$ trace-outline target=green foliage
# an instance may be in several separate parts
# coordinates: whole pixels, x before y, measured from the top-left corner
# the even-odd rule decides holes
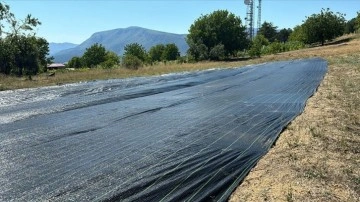
[[[164,51],[165,47],[163,44],[160,44],[156,45],[150,48],[149,53],[148,53],[150,58],[152,62],[159,61],[163,60],[162,59],[162,55]]]
[[[34,28],[41,24],[41,23],[37,18],[33,18],[29,13],[24,20],[20,20],[16,19],[14,14],[10,12],[10,6],[0,2],[0,37],[3,37],[3,33],[6,36],[30,35],[34,35],[35,33],[33,32]],[[7,23],[2,23],[2,21],[4,21]]]
[[[210,14],[201,16],[190,26],[189,33],[187,36],[187,42],[189,46],[188,54],[196,60],[204,60],[209,59],[210,52],[213,48],[219,44],[223,44],[225,53],[225,56],[231,56],[236,54],[238,50],[242,50],[248,47],[249,42],[247,39],[247,34],[245,31],[245,26],[243,26],[240,18],[229,12],[225,10],[218,10]]]
[[[281,42],[287,42],[292,32],[292,29],[288,28],[290,29],[284,29],[286,28],[282,29],[276,34],[276,40],[280,41]]]
[[[125,50],[124,55],[124,57],[130,55],[134,56],[141,60],[143,62],[145,62],[147,58],[147,53],[144,47],[141,45],[137,43],[130,43],[132,44],[127,44],[124,49]]]
[[[111,51],[107,51],[105,57],[105,61],[100,64],[103,68],[111,68],[115,66],[119,65],[120,61],[120,60],[119,56],[115,53]]]
[[[178,47],[173,43],[171,44],[167,44],[164,49],[161,57],[163,59],[161,60],[169,61],[176,60],[179,56],[180,58],[180,53]]]
[[[306,38],[308,44],[320,42],[323,46],[326,40],[331,40],[337,37],[342,35],[344,33],[345,21],[344,14],[338,13],[334,13],[328,9],[322,9],[319,14],[314,14],[307,18],[302,26],[305,34]]]
[[[124,56],[122,59],[122,65],[126,68],[136,70],[142,66],[143,65],[143,61],[142,61],[136,56],[129,54],[125,55]]]
[[[271,22],[267,22],[265,21],[260,28],[258,32],[258,34],[262,35],[267,39],[268,39],[269,42],[274,42],[277,36],[277,26],[274,26]]]
[[[249,51],[249,55],[252,57],[260,57],[262,53],[262,49],[269,44],[268,38],[267,40],[263,35],[259,34],[257,34],[252,43]]]
[[[10,73],[19,76],[25,75],[29,76],[29,78],[37,73],[42,71],[46,71],[46,67],[47,63],[45,54],[47,54],[48,50],[48,44],[46,40],[41,38],[21,36],[12,36],[8,37],[9,43],[13,46],[11,50],[12,50],[11,55],[13,60],[7,62],[11,63],[12,68]]]
[[[82,68],[83,66],[83,62],[81,57],[75,57],[77,56],[73,57],[67,64],[67,67],[70,68]]]
[[[289,41],[284,44],[285,48],[284,46],[284,51],[290,51],[302,49],[306,47],[304,43],[303,42],[295,41]]]
[[[271,53],[274,54],[286,51],[284,49],[283,43],[281,42],[276,41],[272,43],[269,45],[269,48]]]
[[[0,38],[0,73],[9,74],[10,74],[12,67],[13,69],[15,59],[13,53],[15,52],[14,47],[13,47],[8,39],[4,39],[6,40]]]
[[[295,27],[289,37],[289,41],[295,41],[303,43],[306,43],[307,42],[307,38],[305,33],[303,27],[298,25],[298,26]]]
[[[358,31],[359,33],[360,29],[360,11],[358,12],[357,13],[357,17],[355,19],[355,31]]]
[[[212,60],[223,60],[225,57],[225,49],[223,44],[219,44],[215,46],[210,50],[209,57]]]
[[[94,67],[102,63],[107,59],[105,59],[106,53],[106,49],[101,44],[95,43],[95,44],[88,48],[86,50],[82,57],[83,65],[90,68]]]
[[[355,26],[356,18],[351,19],[350,21],[346,22],[344,33],[347,34],[354,33],[356,30]]]
[[[194,42],[191,40],[187,40],[188,46],[189,44],[188,54],[192,61],[193,60],[198,61],[207,60],[209,57],[208,51],[208,47],[204,44],[203,44],[201,40],[198,42]]]
[[[33,31],[35,27],[41,24],[38,19],[34,18],[30,15],[29,15],[23,20],[16,19],[14,14],[10,12],[10,6],[0,2],[0,67],[0,73],[9,74],[20,76],[27,75],[31,80],[31,76],[36,74],[39,72],[43,72],[47,71],[47,64],[50,60],[47,56],[49,51],[48,47],[48,43],[45,39],[36,37]]]
[[[297,41],[289,41],[284,43],[282,42],[275,41],[267,46],[263,47],[262,52],[262,54],[275,54],[277,53],[290,51],[297,50],[304,48],[305,48],[305,44],[301,42]]]

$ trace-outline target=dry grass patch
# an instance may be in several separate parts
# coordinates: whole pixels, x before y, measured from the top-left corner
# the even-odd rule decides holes
[[[96,80],[111,79],[124,78],[140,76],[147,76],[160,75],[169,73],[189,71],[195,71],[216,68],[220,68],[242,66],[262,62],[265,60],[263,58],[258,60],[252,60],[232,62],[210,62],[188,63],[180,64],[167,62],[167,64],[161,63],[151,66],[146,66],[136,70],[131,70],[124,68],[118,68],[106,69],[98,68],[90,69],[60,70],[55,72],[55,76],[50,77],[48,73],[41,74],[34,76],[31,81],[24,77],[17,77],[7,76],[0,74],[0,90],[11,90],[15,89],[36,87],[57,85],[61,84],[79,82]]]

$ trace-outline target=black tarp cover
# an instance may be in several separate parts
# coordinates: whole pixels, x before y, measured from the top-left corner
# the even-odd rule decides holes
[[[89,82],[42,88],[0,92],[0,201],[225,201],[261,157],[265,155],[285,126],[303,111],[306,101],[317,89],[327,70],[327,63],[321,58],[278,62],[250,66],[239,68],[221,69],[153,77]]]

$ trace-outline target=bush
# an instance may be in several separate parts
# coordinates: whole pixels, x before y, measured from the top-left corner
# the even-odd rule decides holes
[[[83,67],[83,63],[81,58],[79,57],[75,57],[77,56],[73,57],[67,64],[67,67],[70,68],[79,68]]]
[[[100,64],[103,68],[107,68],[105,69],[111,68],[119,64],[120,62],[119,56],[115,53],[110,51],[107,51],[105,57],[105,61]]]
[[[259,34],[260,35],[257,35],[253,41],[249,51],[249,55],[252,57],[260,57],[263,52],[264,47],[268,45],[269,43],[269,42],[264,36]]]
[[[209,58],[212,60],[223,60],[225,57],[225,52],[224,45],[220,43],[220,44],[217,45],[212,48],[209,53]]]
[[[122,64],[125,68],[136,70],[141,67],[142,67],[143,63],[138,57],[131,55],[126,55],[123,57]]]
[[[285,49],[286,51],[290,51],[297,50],[305,48],[305,44],[303,42],[297,41],[290,41],[286,43],[285,44]]]

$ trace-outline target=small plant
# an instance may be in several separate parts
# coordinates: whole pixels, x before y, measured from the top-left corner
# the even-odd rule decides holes
[[[290,187],[288,191],[286,196],[286,200],[289,202],[294,202],[294,199],[292,187]]]

